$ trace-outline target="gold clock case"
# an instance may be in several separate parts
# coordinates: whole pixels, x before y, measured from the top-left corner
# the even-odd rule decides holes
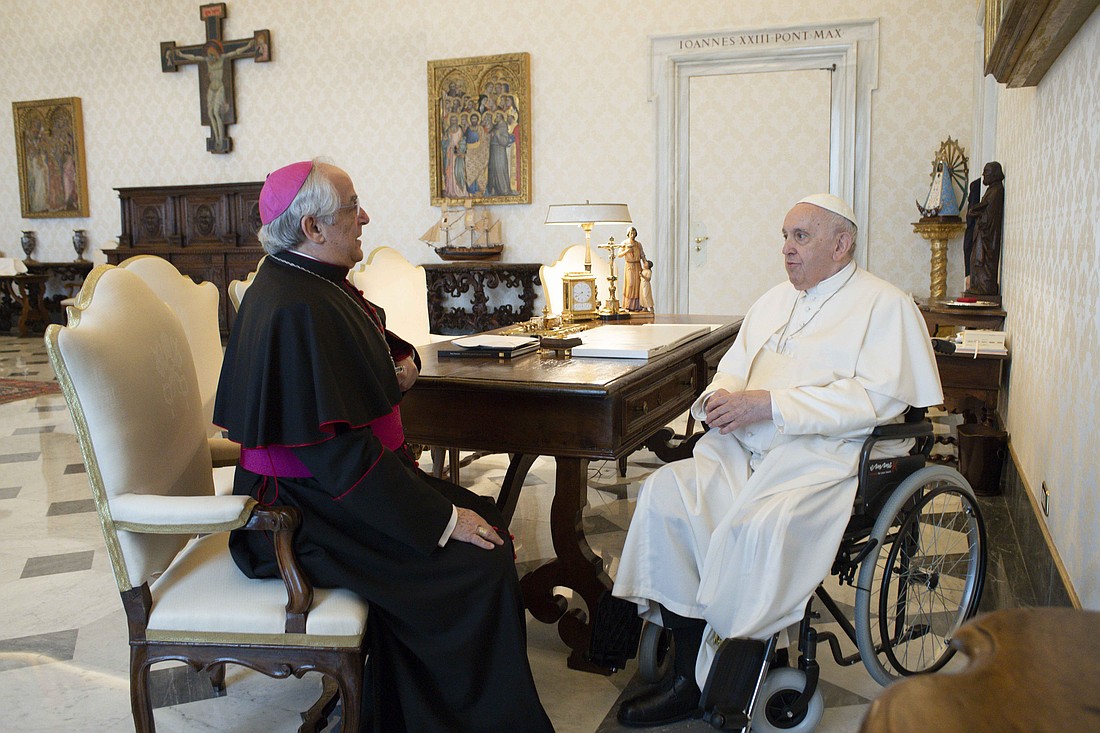
[[[562,276],[563,292],[563,315],[570,318],[574,321],[593,319],[598,316],[599,301],[597,295],[596,278],[593,274],[586,272],[579,273],[567,273]],[[590,301],[579,309],[577,304],[574,300],[574,287],[579,283],[588,283],[591,288],[592,296]]]

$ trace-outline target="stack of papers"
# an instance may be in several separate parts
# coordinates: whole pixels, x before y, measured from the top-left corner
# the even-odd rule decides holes
[[[956,353],[969,354],[982,354],[1007,355],[1006,336],[1006,331],[979,329],[965,329],[955,336]]]
[[[637,325],[603,325],[577,334],[582,340],[582,345],[571,348],[572,357],[628,358],[647,359],[665,352],[683,343],[708,333],[716,326],[707,324],[659,324],[648,323]]]
[[[436,354],[440,356],[492,356],[498,358],[510,358],[537,350],[539,341],[536,337],[499,335],[495,334],[476,334],[476,335],[454,339],[446,346],[441,347]]]

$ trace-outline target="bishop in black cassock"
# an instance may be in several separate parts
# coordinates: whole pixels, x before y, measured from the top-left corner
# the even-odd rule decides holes
[[[346,172],[324,163],[297,163],[270,174],[260,198],[263,242],[270,253],[242,302],[226,350],[214,418],[243,449],[233,488],[264,503],[297,506],[304,518],[295,544],[304,569],[317,586],[350,588],[370,603],[370,647],[364,717],[376,731],[552,731],[552,726],[538,699],[526,654],[525,618],[510,539],[492,501],[420,471],[408,451],[401,428],[399,371],[417,369],[415,348],[385,329],[384,315],[347,282],[348,269],[363,256],[358,238],[367,220]],[[238,565],[251,577],[277,577],[273,545],[263,533],[233,532],[230,549]]]

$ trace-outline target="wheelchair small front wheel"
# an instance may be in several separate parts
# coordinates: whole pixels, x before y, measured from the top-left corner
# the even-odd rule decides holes
[[[670,671],[674,650],[671,632],[657,624],[644,621],[640,637],[638,656],[639,662],[639,676],[646,683],[653,684],[663,680]]]
[[[855,627],[857,644],[866,669],[875,680],[884,686],[904,676],[941,669],[955,653],[950,643],[957,629],[977,611],[984,579],[986,545],[984,525],[973,491],[962,475],[947,466],[927,466],[910,475],[895,489],[879,514],[868,541],[875,542],[874,550],[860,563],[855,600]]]
[[[756,733],[808,733],[814,730],[822,719],[824,706],[820,689],[815,689],[805,710],[796,714],[791,709],[791,705],[801,694],[807,683],[806,675],[802,670],[793,668],[773,669],[766,678],[759,692],[758,701],[751,723],[751,732]]]

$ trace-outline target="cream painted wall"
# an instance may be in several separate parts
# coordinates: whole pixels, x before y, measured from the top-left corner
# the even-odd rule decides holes
[[[428,199],[426,60],[522,51],[531,52],[534,126],[534,204],[493,208],[504,221],[507,261],[547,261],[582,234],[543,225],[547,204],[587,199],[628,202],[643,241],[654,239],[656,194],[654,110],[649,98],[648,35],[881,17],[879,88],[874,99],[869,267],[909,292],[928,294],[928,247],[909,226],[927,190],[930,161],[941,140],[951,135],[969,146],[973,91],[965,72],[971,62],[972,2],[887,0],[768,0],[664,2],[561,0],[553,1],[313,0],[309,2],[228,0],[228,37],[248,37],[255,29],[271,29],[275,60],[267,64],[236,62],[238,124],[230,127],[235,152],[221,157],[205,153],[206,128],[199,125],[197,72],[192,67],[164,75],[157,60],[160,41],[192,44],[204,37],[196,0],[42,0],[0,5],[0,71],[5,79],[0,129],[12,130],[10,101],[76,96],[83,100],[91,218],[25,220],[20,217],[12,132],[0,133],[0,160],[7,161],[0,179],[0,252],[19,257],[19,230],[37,230],[40,259],[71,259],[71,231],[84,227],[94,249],[116,237],[120,230],[116,186],[259,180],[273,167],[301,158],[327,154],[351,173],[373,220],[364,235],[364,246],[393,245],[414,261],[435,261],[435,255],[416,239],[437,216]],[[961,241],[950,243],[950,288],[961,288]],[[736,131],[715,131],[715,139],[737,140]]]
[[[1100,535],[1097,522],[1100,474],[1096,437],[1100,423],[1100,56],[1100,10],[1083,27],[1037,87],[999,92],[996,156],[1004,167],[1006,196],[1002,287],[1013,356],[1006,421],[1021,473],[1036,494],[1045,480],[1051,491],[1048,527],[1084,608],[1100,609]]]

